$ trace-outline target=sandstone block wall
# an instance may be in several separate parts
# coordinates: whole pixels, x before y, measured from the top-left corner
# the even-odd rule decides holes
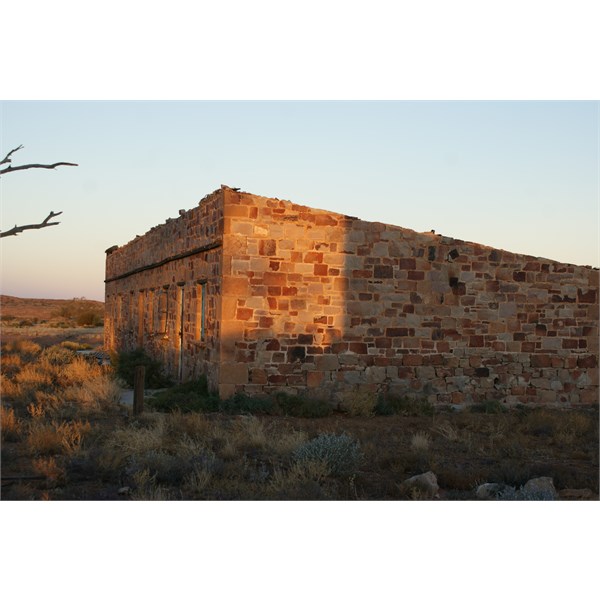
[[[223,212],[222,191],[218,190],[204,198],[197,207],[133,240],[124,246],[107,250],[106,271],[105,346],[110,350],[131,350],[141,346],[164,364],[168,373],[175,379],[187,379],[206,374],[213,388],[217,388],[219,374],[220,296],[222,257]],[[202,286],[204,286],[204,330],[201,332],[202,304]]]
[[[267,393],[283,390],[289,393],[304,393],[336,403],[354,394],[391,393],[456,403],[496,400],[567,405],[598,402],[598,270],[515,254],[434,234],[425,234],[244,193],[224,187],[201,202],[198,208],[107,255],[107,310],[112,324],[107,329],[107,344],[131,346],[140,339],[135,300],[132,311],[117,314],[115,298],[146,290],[145,312],[161,286],[167,285],[177,312],[176,283],[184,283],[183,350],[178,364],[177,343],[154,342],[149,330],[143,343],[166,362],[172,373],[182,363],[181,377],[207,372],[212,385],[224,398],[236,392]],[[209,341],[197,346],[193,339],[197,326],[194,290],[204,277],[210,289]],[[222,243],[211,250],[111,282],[116,274],[175,256],[192,247]],[[169,313],[167,321],[177,328],[177,314]]]

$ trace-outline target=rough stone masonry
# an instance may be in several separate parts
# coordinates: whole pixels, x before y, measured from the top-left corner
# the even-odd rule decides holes
[[[598,403],[598,269],[516,254],[444,236],[354,218],[222,187],[201,200],[199,205],[124,245],[107,249],[105,343],[109,350],[142,348],[161,361],[172,378],[185,380],[206,374],[211,389],[226,398],[237,392],[256,394],[279,392],[305,394],[336,403],[356,394],[392,394],[458,404],[496,399],[506,403],[536,403],[568,406]]]

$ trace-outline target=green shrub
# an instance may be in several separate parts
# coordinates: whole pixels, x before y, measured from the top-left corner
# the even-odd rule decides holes
[[[386,397],[380,396],[375,407],[374,411],[376,415],[385,416],[389,416],[395,414],[392,405]]]
[[[209,394],[208,389],[207,381],[204,376],[199,379],[181,384],[160,392],[146,400],[147,405],[157,410],[163,412],[172,412],[179,411],[183,413],[196,412],[217,412],[219,409],[219,399],[215,396]]]
[[[387,416],[394,414],[398,414],[408,416],[430,416],[434,414],[435,410],[434,406],[426,399],[413,399],[405,397],[387,396],[381,396],[375,406],[375,414]]]
[[[113,355],[112,362],[117,376],[124,380],[129,386],[133,387],[135,370],[137,366],[145,366],[145,386],[152,389],[161,388],[171,385],[171,381],[163,373],[163,369],[160,362],[150,357],[141,347],[131,351],[121,352]]]
[[[267,396],[251,396],[241,393],[239,393],[222,402],[221,407],[222,411],[228,414],[264,414],[271,415],[278,414],[280,410],[274,398]]]
[[[301,396],[294,396],[283,393],[276,394],[276,400],[283,414],[288,416],[308,418],[314,418],[325,417],[331,415],[333,411],[332,405],[316,399],[311,399]]]
[[[482,402],[474,404],[469,407],[469,411],[473,413],[498,414],[507,412],[509,410],[498,400],[487,400]]]
[[[352,475],[358,468],[363,458],[359,442],[353,439],[347,434],[322,434],[305,443],[294,451],[293,457],[296,462],[306,462],[321,461],[327,464],[331,474],[334,476],[343,476]]]

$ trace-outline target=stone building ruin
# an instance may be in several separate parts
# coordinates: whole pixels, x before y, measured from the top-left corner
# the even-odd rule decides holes
[[[598,403],[598,269],[516,254],[440,235],[372,222],[247,193],[224,186],[202,199],[198,205],[124,245],[107,249],[105,341],[108,350],[129,350],[140,346],[163,363],[168,374],[178,381],[206,375],[210,388],[224,399],[237,392],[260,394],[277,392],[300,393],[336,403],[353,394],[392,394],[458,404],[496,399],[509,404],[530,402],[567,406]]]

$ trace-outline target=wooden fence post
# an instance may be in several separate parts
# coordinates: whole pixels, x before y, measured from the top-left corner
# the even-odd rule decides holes
[[[133,415],[138,415],[142,413],[144,409],[144,390],[145,368],[144,366],[136,366],[134,373],[134,387],[133,410]]]

